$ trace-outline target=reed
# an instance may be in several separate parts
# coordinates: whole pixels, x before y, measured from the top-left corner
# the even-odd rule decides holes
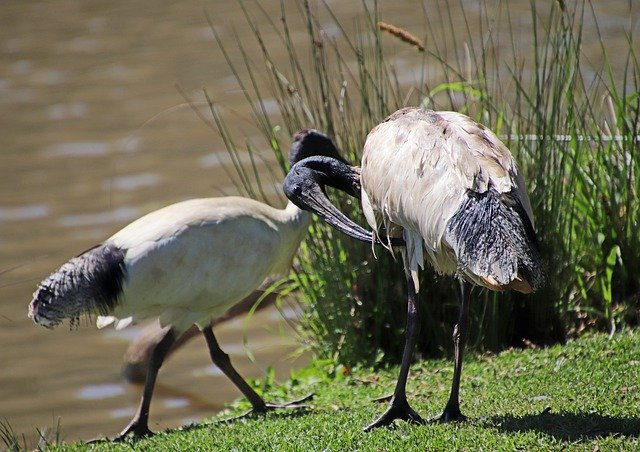
[[[542,12],[534,1],[529,4],[533,49],[524,53],[519,47],[509,2],[480,1],[480,15],[472,19],[461,3],[435,2],[423,5],[424,39],[420,40],[404,29],[382,22],[376,5],[364,6],[355,33],[348,33],[326,4],[322,13],[330,15],[340,31],[338,38],[328,38],[319,25],[317,13],[306,0],[292,11],[283,1],[279,21],[271,21],[269,42],[252,17],[258,13],[269,19],[256,0],[240,0],[254,42],[238,40],[235,49],[215,37],[252,110],[253,121],[279,164],[273,175],[278,185],[287,170],[285,156],[292,133],[303,127],[314,127],[330,135],[350,161],[358,162],[365,137],[373,126],[400,107],[419,104],[432,109],[454,109],[472,116],[498,133],[515,155],[527,180],[548,275],[548,285],[532,296],[477,291],[471,314],[471,344],[478,349],[493,349],[529,343],[553,343],[592,327],[612,332],[621,325],[640,323],[640,266],[639,202],[640,63],[634,48],[633,28],[628,26],[625,67],[612,67],[597,27],[597,17],[590,1],[558,2]],[[381,250],[374,259],[371,248],[342,236],[323,223],[315,220],[300,251],[297,268],[288,284],[298,290],[303,313],[300,324],[301,337],[319,356],[367,364],[398,360],[403,343],[405,310],[403,265]],[[425,270],[421,284],[423,333],[417,349],[424,356],[434,356],[449,348],[451,329],[457,314],[456,282]],[[265,199],[255,165],[242,167],[238,154],[245,151],[235,144],[224,116],[211,102],[213,118],[233,158],[242,193]],[[413,84],[401,83],[389,47],[391,39],[396,45],[423,46]],[[589,39],[600,38],[604,59],[599,67],[583,61],[584,23],[596,21]],[[337,194],[332,194],[339,207],[352,218],[363,218],[358,204]],[[305,28],[306,45],[293,44],[293,22]],[[281,64],[273,57],[273,46],[286,49],[287,61]],[[271,116],[264,107],[266,99],[275,99],[280,113]],[[248,58],[247,45],[258,51],[259,63]]]

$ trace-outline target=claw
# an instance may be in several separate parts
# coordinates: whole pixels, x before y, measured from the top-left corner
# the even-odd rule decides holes
[[[314,394],[310,393],[303,397],[283,404],[266,403],[265,405],[267,410],[271,410],[283,408],[291,409],[306,408],[309,406],[303,403],[313,399]]]
[[[406,399],[396,399],[394,398],[386,411],[376,420],[363,429],[364,432],[368,432],[375,428],[389,425],[396,419],[402,420],[418,424],[426,424],[425,420],[411,408]]]
[[[134,439],[141,439],[145,437],[149,437],[155,434],[150,430],[146,424],[147,423],[143,424],[133,421],[119,434],[113,438],[112,442],[122,442],[127,440],[130,434]]]
[[[256,415],[264,415],[266,412],[278,409],[304,409],[309,407],[304,402],[312,399],[315,394],[311,393],[303,397],[283,404],[270,403],[266,403],[261,407],[254,407],[242,414],[237,416],[221,420],[218,422],[226,423],[249,417]]]
[[[86,441],[86,444],[98,444],[112,441],[107,437],[97,437],[90,440]]]
[[[451,422],[462,422],[467,420],[467,417],[462,414],[460,410],[459,405],[447,405],[441,415],[430,419],[429,421],[432,422],[448,423]]]

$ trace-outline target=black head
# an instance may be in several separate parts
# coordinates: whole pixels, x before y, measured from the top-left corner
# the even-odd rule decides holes
[[[306,158],[314,156],[323,156],[330,157],[346,164],[349,163],[341,157],[333,142],[327,136],[315,129],[302,129],[294,134],[292,143],[289,154],[289,163],[291,168],[296,163]]]
[[[338,230],[360,241],[371,243],[382,243],[371,232],[364,229],[346,216],[331,203],[325,190],[325,186],[330,186],[342,191],[356,198],[360,198],[360,168],[351,166],[340,160],[325,156],[312,156],[300,161],[293,166],[285,179],[283,188],[287,198],[301,209],[314,212],[329,224]],[[387,243],[393,245],[405,245],[404,240],[396,238],[388,238]]]

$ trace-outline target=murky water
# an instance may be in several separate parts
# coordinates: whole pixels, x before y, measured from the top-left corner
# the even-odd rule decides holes
[[[69,440],[115,434],[127,423],[138,402],[142,388],[122,382],[119,373],[122,354],[139,329],[133,328],[120,333],[100,331],[85,323],[72,332],[63,327],[53,331],[34,326],[26,316],[27,304],[37,283],[67,259],[108,236],[132,220],[156,208],[187,198],[238,193],[221,165],[227,159],[221,139],[186,105],[182,92],[196,101],[203,100],[202,87],[206,87],[210,97],[237,117],[240,141],[255,134],[248,109],[215,43],[203,12],[204,6],[225,43],[233,44],[233,25],[241,36],[249,32],[236,3],[214,1],[96,2],[48,1],[33,2],[3,1],[0,26],[0,418],[6,417],[16,432],[34,438],[36,428],[52,427],[60,419],[62,436]],[[151,413],[151,429],[172,427],[210,415],[240,394],[210,363],[203,340],[195,339],[161,369]],[[258,362],[250,363],[241,345],[242,321],[238,321],[216,328],[223,348],[230,353],[242,375],[259,376],[268,365],[274,365],[282,377],[294,363],[284,359],[295,346],[292,336],[279,333],[278,313],[270,311],[258,314],[249,324],[247,335]],[[422,9],[414,1],[382,2],[383,18],[422,35]],[[622,25],[629,22],[628,1],[607,2],[600,26],[623,46]],[[360,2],[330,2],[336,15],[349,30],[360,13]],[[420,63],[414,51],[399,44],[395,56],[409,72]],[[260,2],[277,19],[278,1]],[[529,1],[516,1],[511,8],[526,10]],[[337,30],[325,13],[323,25],[329,30]],[[303,42],[307,37],[302,31],[293,38]],[[598,42],[585,42],[597,50]]]

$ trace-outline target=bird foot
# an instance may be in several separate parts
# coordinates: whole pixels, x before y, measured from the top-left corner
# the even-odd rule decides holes
[[[378,419],[364,428],[363,431],[366,432],[370,431],[375,428],[389,425],[396,419],[398,419],[419,424],[425,424],[425,420],[413,410],[405,399],[399,399],[393,398],[389,407]]]
[[[112,440],[107,437],[97,437],[87,441],[86,440],[86,444],[98,444],[106,442],[111,442]]]
[[[461,413],[459,405],[455,404],[456,405],[447,405],[441,415],[430,419],[430,422],[438,422],[442,423],[457,422],[462,422],[467,420],[467,417]]]
[[[315,394],[311,393],[303,397],[286,403],[279,404],[267,402],[262,406],[255,406],[241,415],[219,421],[226,423],[235,421],[241,419],[258,415],[263,415],[269,411],[272,411],[278,409],[303,409],[309,406],[303,402],[311,400]]]
[[[144,437],[149,437],[155,435],[148,427],[146,423],[142,423],[137,421],[138,420],[134,420],[119,434],[113,438],[112,442],[122,442],[127,440],[131,434],[132,439],[140,439]]]
[[[284,408],[291,409],[306,408],[309,406],[303,403],[313,399],[314,394],[310,393],[303,397],[286,403],[281,404],[269,403],[265,403],[266,409],[263,411],[267,411]]]

